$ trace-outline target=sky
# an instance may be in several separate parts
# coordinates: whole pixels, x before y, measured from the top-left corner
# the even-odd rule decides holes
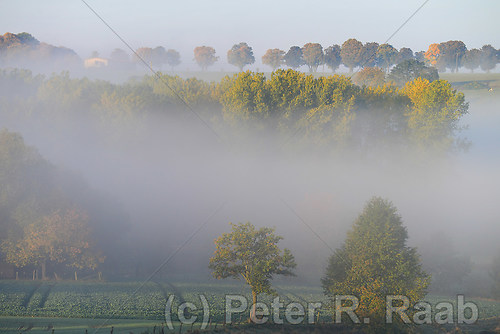
[[[326,47],[333,44],[340,44],[349,38],[356,38],[364,42],[384,42],[423,4],[425,0],[351,0],[347,1],[323,0],[256,0],[252,1],[230,0],[185,0],[181,1],[155,0],[86,0],[118,34],[134,48],[162,46],[178,50],[185,64],[191,63],[195,46],[206,45],[214,47],[222,62],[226,62],[226,53],[235,43],[246,42],[253,48],[257,67],[266,49],[279,48],[286,51],[293,45],[301,46],[309,42],[317,42]],[[76,51],[83,58],[87,58],[95,50],[105,57],[115,48],[127,48],[85,5],[81,0],[0,0],[0,33],[11,32],[29,32],[41,41],[58,46],[66,46]],[[424,50],[432,43],[458,39],[464,41],[469,48],[477,48],[490,43],[496,48],[500,47],[500,23],[497,16],[500,11],[500,0],[429,0],[423,7],[388,43],[398,48],[409,47],[415,51]]]
[[[162,46],[178,50],[186,63],[192,60],[192,51],[196,46],[205,45],[214,47],[221,61],[225,61],[227,51],[235,43],[246,42],[253,48],[258,65],[263,54],[270,48],[279,48],[286,51],[293,45],[301,46],[309,42],[317,42],[326,47],[333,44],[339,44],[352,37],[365,42],[385,42],[426,0],[351,0],[347,1],[317,0],[298,1],[294,0],[258,0],[250,1],[228,0],[186,0],[180,1],[140,0],[86,0],[118,34],[134,48]],[[11,32],[29,32],[41,41],[58,46],[66,46],[76,51],[83,58],[87,58],[94,50],[107,57],[114,48],[127,48],[85,5],[81,0],[0,0],[0,33]],[[432,43],[458,39],[464,41],[468,48],[477,48],[490,43],[496,48],[500,47],[500,22],[497,16],[500,11],[500,0],[429,0],[423,7],[388,43],[398,48],[409,47],[415,51],[424,50]]]

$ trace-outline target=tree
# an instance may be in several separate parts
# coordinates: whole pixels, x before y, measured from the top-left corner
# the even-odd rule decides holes
[[[340,53],[341,50],[339,45],[333,45],[325,49],[324,56],[324,63],[334,72],[336,71],[342,62],[342,59]]]
[[[166,52],[165,48],[161,46],[158,46],[153,49],[152,48],[151,59],[152,65],[159,68],[164,64],[166,63]]]
[[[20,267],[31,265],[41,266],[42,272],[42,279],[46,279],[46,266],[48,262],[61,263],[79,269],[89,268],[90,269],[96,269],[98,262],[103,262],[103,258],[94,251],[90,242],[90,233],[87,216],[77,210],[67,210],[63,213],[56,211],[24,227],[23,235],[19,240],[6,239],[1,245],[3,251],[6,255],[6,261]]]
[[[357,218],[348,234],[344,245],[335,251],[330,258],[325,275],[321,280],[325,294],[329,296],[344,295],[353,295],[359,299],[359,306],[356,310],[356,315],[380,322],[385,316],[386,295],[405,295],[412,304],[424,297],[430,278],[422,269],[417,249],[406,246],[408,234],[396,209],[390,202],[379,197],[373,197],[365,206],[363,211]]]
[[[360,56],[360,66],[363,67],[373,67],[377,65],[377,58],[376,56],[379,45],[378,43],[374,42],[364,43]]]
[[[450,83],[444,80],[436,80],[432,82],[423,78],[418,78],[413,81],[407,82],[401,91],[405,95],[411,100],[411,105],[406,114],[408,121],[408,134],[411,141],[419,147],[423,148],[428,151],[433,150],[440,152],[456,148],[462,148],[463,143],[457,140],[454,135],[459,129],[459,121],[468,111],[468,104],[465,100],[463,93],[458,92],[452,88]]]
[[[262,63],[271,67],[273,71],[280,67],[284,62],[284,57],[285,53],[283,50],[277,49],[268,49],[265,54],[262,58]]]
[[[414,57],[415,55],[415,60],[422,62],[425,62],[426,61],[425,54],[427,52],[423,51],[418,51],[420,52],[415,52]]]
[[[205,46],[199,46],[194,49],[194,58],[196,62],[202,69],[204,71],[209,67],[213,65],[219,58],[220,57],[215,56],[216,51],[213,47]]]
[[[215,240],[216,249],[212,258],[210,258],[209,268],[213,270],[213,276],[218,279],[231,278],[238,279],[243,278],[251,288],[253,301],[250,319],[255,320],[255,309],[258,293],[273,294],[277,293],[271,287],[271,281],[274,275],[294,276],[292,269],[296,267],[295,259],[288,248],[281,251],[277,244],[284,238],[275,234],[275,229],[264,227],[257,229],[251,223],[247,223],[231,224],[232,230],[230,233],[223,233],[219,238]]]
[[[399,64],[404,61],[414,59],[413,51],[409,48],[404,47],[400,49],[396,57],[396,64]]]
[[[148,47],[141,47],[136,50],[133,57],[134,61],[139,62],[145,61],[148,65],[152,66],[153,56],[153,49]]]
[[[384,68],[385,68],[386,72],[387,73],[388,73],[390,68],[395,62],[398,52],[392,45],[388,44],[383,44],[381,45],[380,45],[377,51],[377,56],[378,64]]]
[[[497,58],[497,50],[490,45],[484,45],[481,49],[481,69],[489,73],[490,71],[491,70],[495,68],[498,61]]]
[[[323,64],[324,60],[323,47],[318,43],[306,43],[302,49],[303,59],[305,63],[309,68],[309,72],[316,72],[318,67]]]
[[[481,62],[481,50],[477,49],[471,49],[466,52],[463,59],[463,66],[471,71],[471,73],[480,66]]]
[[[425,63],[413,59],[409,59],[402,62],[395,66],[391,71],[387,79],[394,81],[397,85],[402,86],[407,82],[412,81],[420,77],[428,80],[431,82],[439,79],[439,75],[437,69],[425,65]]]
[[[252,49],[248,44],[243,42],[234,45],[227,53],[228,63],[238,67],[241,72],[244,66],[252,64],[256,61],[255,60]]]
[[[458,71],[458,68],[462,66],[462,59],[465,54],[467,50],[465,44],[461,41],[450,41],[439,43],[439,55],[436,66],[438,67],[438,69],[444,70],[448,68],[453,72]]]
[[[353,73],[353,68],[359,65],[360,61],[360,57],[363,46],[361,42],[355,39],[349,39],[342,44],[341,50],[340,54],[341,54],[342,61],[345,66],[349,68],[349,72]]]
[[[432,66],[437,67],[438,58],[439,58],[441,51],[439,45],[440,44],[435,43],[430,45],[427,51],[425,52],[424,56],[427,63]]]
[[[173,68],[177,66],[181,63],[179,51],[178,53],[175,49],[170,49],[166,52],[165,57],[165,61],[171,68],[173,72]]]
[[[305,64],[304,60],[303,59],[303,54],[302,49],[298,46],[291,46],[289,50],[285,55],[284,57],[285,65],[291,68],[296,70],[297,69],[301,66]]]
[[[365,85],[366,86],[370,86],[374,87],[381,86],[385,83],[385,75],[384,71],[380,68],[376,67],[365,67],[354,76],[353,80],[357,85],[361,86]]]

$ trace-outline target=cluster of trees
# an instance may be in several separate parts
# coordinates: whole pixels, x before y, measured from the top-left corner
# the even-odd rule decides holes
[[[14,34],[8,32],[0,36],[0,65],[4,67],[33,68],[44,68],[49,71],[59,71],[70,68],[77,68],[82,66],[82,61],[78,55],[72,50],[64,47],[58,47],[45,43],[39,41],[30,34],[25,32]]]
[[[243,72],[223,78],[220,82],[209,83],[192,78],[185,80],[175,76],[162,75],[160,81],[148,75],[141,81],[133,81],[122,85],[84,79],[72,79],[66,74],[53,76],[47,79],[32,77],[28,72],[16,71],[3,71],[3,80],[17,83],[5,84],[5,94],[12,90],[13,94],[0,100],[3,110],[9,111],[16,117],[30,117],[34,114],[45,114],[46,121],[58,121],[54,118],[79,117],[84,120],[75,125],[75,129],[99,129],[108,124],[102,135],[110,136],[110,126],[117,130],[137,131],[148,115],[160,114],[178,117],[186,107],[185,103],[202,117],[230,143],[248,139],[255,145],[265,144],[268,148],[272,142],[281,147],[284,142],[289,149],[296,150],[304,149],[338,151],[344,150],[365,152],[374,149],[399,148],[405,150],[412,148],[447,150],[456,148],[459,142],[458,133],[458,121],[467,111],[468,107],[463,94],[454,90],[448,82],[441,80],[430,81],[424,78],[418,78],[408,82],[400,88],[389,84],[376,87],[358,87],[347,77],[337,75],[319,78],[292,70],[276,70],[267,79],[263,73]],[[28,115],[24,110],[37,110]],[[15,98],[22,92],[24,99]],[[259,140],[252,138],[258,133]],[[244,134],[251,134],[247,139]]]
[[[426,61],[440,71],[444,72],[448,69],[452,72],[457,72],[460,68],[464,67],[472,72],[478,68],[488,72],[493,69],[500,60],[500,51],[489,45],[485,45],[479,49],[472,49],[468,50],[465,44],[461,41],[448,41],[446,42],[431,44],[423,56]]]
[[[110,237],[117,226],[111,218],[105,226],[100,220],[109,218],[113,215],[105,217],[104,213],[109,211],[104,207],[111,203],[98,194],[90,190],[80,178],[70,173],[61,170],[48,162],[33,148],[25,144],[23,138],[17,133],[0,130],[0,250],[2,255],[0,259],[14,265],[19,268],[33,269],[41,268],[41,278],[46,279],[49,275],[55,278],[68,276],[68,268],[83,271],[94,271],[105,257],[100,250],[107,248],[102,241]]]
[[[396,209],[390,202],[375,196],[366,205],[363,211],[355,221],[343,245],[330,256],[325,275],[321,281],[325,294],[333,298],[337,296],[355,296],[360,304],[355,307],[358,317],[371,319],[370,326],[382,326],[386,313],[386,296],[391,295],[406,296],[412,306],[424,297],[431,277],[423,270],[417,250],[407,246],[408,234]],[[217,279],[232,278],[238,279],[243,278],[251,288],[253,299],[250,320],[258,322],[255,312],[257,297],[260,293],[274,294],[270,281],[276,275],[291,276],[296,265],[292,254],[288,249],[280,250],[277,244],[283,238],[276,235],[274,229],[264,227],[257,229],[250,223],[232,224],[232,231],[215,240],[216,249],[209,265]]]

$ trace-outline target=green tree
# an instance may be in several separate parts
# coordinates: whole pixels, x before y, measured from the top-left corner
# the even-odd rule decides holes
[[[383,44],[381,45],[380,45],[377,51],[377,60],[378,64],[384,68],[385,68],[387,74],[389,72],[389,68],[395,63],[398,52],[392,45],[388,44]]]
[[[341,50],[339,45],[332,45],[325,49],[324,56],[324,63],[334,72],[338,69],[342,62],[342,59],[340,54],[340,50]]]
[[[341,49],[341,55],[342,61],[345,66],[349,68],[349,72],[353,72],[354,67],[359,66],[361,57],[361,53],[363,48],[363,44],[359,41],[355,39],[349,39],[342,44]]]
[[[301,48],[298,46],[291,46],[289,50],[285,55],[284,57],[285,65],[295,70],[305,64],[303,57],[303,53]]]
[[[406,113],[408,120],[408,134],[411,141],[419,147],[427,150],[441,152],[456,148],[461,149],[463,144],[456,139],[455,134],[459,129],[458,121],[468,112],[468,104],[465,100],[464,94],[454,90],[449,82],[442,80],[436,80],[432,82],[423,78],[418,78],[405,84],[401,92],[411,100],[411,104]]]
[[[479,67],[481,63],[481,50],[477,49],[471,49],[466,52],[463,59],[463,66],[468,69],[473,73],[475,69],[479,68]]]
[[[437,61],[437,65],[438,69],[442,69],[449,68],[452,72],[456,72],[462,65],[462,60],[467,50],[466,45],[461,41],[453,41],[449,40],[451,41],[440,43],[439,46],[440,53]]]
[[[404,47],[400,49],[396,57],[396,64],[399,64],[404,61],[409,60],[415,59],[413,52],[410,48],[408,48]]]
[[[232,278],[237,279],[243,278],[250,287],[252,292],[252,306],[250,319],[254,320],[255,310],[258,295],[262,293],[267,294],[276,294],[275,290],[271,287],[271,281],[275,275],[294,276],[293,270],[296,266],[294,258],[289,249],[280,250],[277,243],[284,238],[275,234],[275,229],[264,227],[258,229],[248,221],[247,223],[231,224],[232,230],[230,233],[223,233],[219,238],[215,240],[216,249],[209,263],[209,268],[213,270],[213,276],[218,279]]]
[[[376,56],[379,45],[378,43],[374,42],[364,43],[360,56],[360,66],[363,67],[375,67],[377,64],[377,58]]]
[[[220,57],[215,56],[216,51],[213,47],[207,46],[199,46],[194,49],[194,58],[196,62],[202,69],[204,71],[209,67],[213,65],[219,58]]]
[[[166,63],[166,52],[165,48],[161,46],[158,46],[153,49],[152,48],[151,59],[152,65],[159,68],[164,64]]]
[[[283,50],[277,49],[268,49],[262,58],[262,63],[271,67],[273,71],[280,67],[281,67],[284,62],[284,57],[285,53]]]
[[[255,60],[252,49],[247,43],[242,42],[234,45],[229,51],[228,49],[227,55],[228,63],[238,67],[241,73],[242,69],[243,71],[244,66],[252,64],[256,61]]]
[[[178,66],[181,63],[180,56],[179,52],[173,49],[168,49],[170,50],[166,51],[165,57],[165,61],[171,68],[173,72],[174,67]]]
[[[324,57],[323,50],[322,46],[318,43],[306,43],[302,49],[303,59],[305,63],[309,68],[309,72],[316,72],[318,67],[324,63]]]
[[[375,196],[368,202],[348,233],[344,245],[335,251],[330,258],[322,284],[325,294],[329,296],[342,295],[355,295],[359,300],[359,306],[355,313],[361,317],[367,317],[380,323],[385,316],[386,295],[405,295],[412,304],[424,297],[430,278],[422,269],[417,249],[406,246],[408,234],[396,209],[391,202]]]
[[[413,59],[409,59],[402,62],[395,66],[391,71],[387,79],[394,81],[397,85],[402,86],[407,82],[412,81],[420,77],[428,80],[431,82],[439,79],[439,75],[437,69],[433,67],[424,65],[426,64],[424,63]]]
[[[490,45],[484,45],[481,49],[481,69],[489,73],[491,70],[495,68],[498,61],[497,56],[497,50]]]
[[[381,86],[385,83],[385,73],[381,68],[377,67],[365,67],[356,74],[353,79],[356,84],[360,86],[370,86],[374,87]]]

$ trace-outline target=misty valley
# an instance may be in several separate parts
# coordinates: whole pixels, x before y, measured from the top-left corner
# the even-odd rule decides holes
[[[263,60],[273,72],[245,71],[239,52],[250,46],[237,43],[227,55],[240,72],[207,72],[217,59],[209,47],[195,48],[195,57],[205,55],[200,72],[173,72],[180,55],[170,51],[171,69],[145,74],[133,65],[112,68],[94,56],[84,64],[102,64],[94,68],[59,71],[59,66],[82,62],[70,50],[38,43],[28,33],[4,35],[2,43],[10,43],[0,67],[0,333],[247,333],[498,333],[500,329],[500,250],[499,246],[500,144],[500,74],[491,67],[475,73],[460,72],[458,57],[451,57],[452,50],[463,48],[457,40],[433,45],[417,59],[409,49],[398,51],[388,44],[362,43],[359,50],[377,53],[377,61],[351,62],[344,52],[344,73],[320,72],[325,63],[326,49],[319,63],[298,63],[296,69],[284,61],[285,53],[270,49]],[[54,74],[40,72],[26,60],[48,49],[61,63],[54,63]],[[358,47],[352,38],[327,52],[339,55],[337,68],[341,65],[340,51]],[[145,49],[135,55],[144,62],[153,66],[153,52]],[[299,58],[319,51],[317,44],[289,51],[304,53]],[[299,70],[307,65],[309,73]]]

